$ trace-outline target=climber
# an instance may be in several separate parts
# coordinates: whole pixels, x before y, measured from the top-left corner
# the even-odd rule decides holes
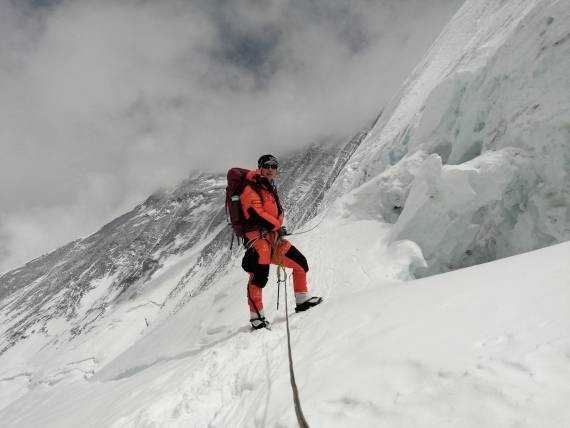
[[[258,169],[249,171],[246,176],[246,184],[240,197],[243,213],[247,222],[256,226],[256,230],[245,232],[245,245],[247,249],[242,261],[242,268],[249,273],[249,278],[247,290],[251,324],[253,329],[268,328],[269,324],[264,315],[262,299],[262,290],[268,282],[269,270],[269,265],[274,264],[293,269],[293,283],[296,305],[295,312],[304,311],[322,302],[322,297],[309,297],[306,278],[306,274],[309,268],[306,259],[301,252],[282,236],[289,234],[283,224],[284,214],[274,181],[278,170],[278,161],[273,155],[262,155],[258,161]]]

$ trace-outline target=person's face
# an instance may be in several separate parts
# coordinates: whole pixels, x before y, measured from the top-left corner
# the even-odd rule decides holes
[[[269,163],[262,164],[260,169],[261,171],[261,175],[267,179],[270,180],[274,179],[274,178],[277,174],[278,165],[274,162],[267,162]]]

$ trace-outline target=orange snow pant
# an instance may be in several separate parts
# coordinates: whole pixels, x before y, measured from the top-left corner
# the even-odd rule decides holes
[[[248,301],[250,312],[255,313],[259,312],[263,309],[262,294],[262,290],[268,282],[269,270],[269,264],[280,264],[287,268],[293,269],[293,285],[295,293],[307,293],[307,288],[306,273],[309,271],[306,259],[289,241],[283,239],[279,248],[272,259],[274,232],[268,233],[265,238],[259,237],[259,232],[248,232],[246,236],[250,241],[254,240],[251,246],[246,252],[242,261],[242,268],[249,273],[248,292]]]

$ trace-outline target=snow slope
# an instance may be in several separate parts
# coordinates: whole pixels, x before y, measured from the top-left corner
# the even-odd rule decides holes
[[[223,202],[226,179],[221,175],[209,175],[196,173],[174,188],[153,194],[145,202],[103,227],[95,234],[73,242],[0,277],[0,409],[40,384],[55,384],[74,377],[87,378],[150,331],[147,325],[159,323],[218,280],[224,273],[240,264],[242,252],[230,249],[231,232],[226,223]],[[315,216],[326,191],[366,133],[362,132],[346,142],[328,141],[326,145],[315,144],[281,161],[279,185],[290,228],[294,228]],[[297,207],[292,201],[302,202]]]
[[[310,280],[313,291],[326,297],[326,303],[306,313],[291,316],[296,375],[308,424],[317,427],[411,427],[482,427],[569,427],[570,373],[570,265],[570,243],[458,271],[409,282],[394,281],[405,278],[408,264],[418,258],[414,245],[403,242],[391,246],[379,237],[388,233],[378,221],[342,222],[327,219],[314,236],[294,240],[307,254],[312,265]],[[273,331],[248,332],[242,272],[235,271],[192,301],[172,318],[156,327],[126,352],[88,378],[68,379],[61,383],[40,385],[0,412],[2,427],[296,427],[288,372],[283,306],[277,313],[274,306],[276,291],[272,280],[265,294],[266,310],[274,320]]]

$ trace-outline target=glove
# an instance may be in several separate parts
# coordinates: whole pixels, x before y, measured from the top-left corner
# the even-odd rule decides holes
[[[281,237],[289,234],[286,228],[287,227],[282,226],[277,232],[278,236]]]

